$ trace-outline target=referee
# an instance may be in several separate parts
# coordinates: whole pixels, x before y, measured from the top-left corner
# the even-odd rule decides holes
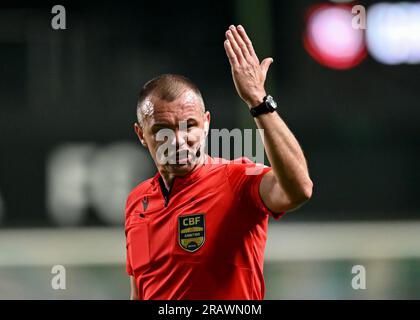
[[[230,26],[226,33],[224,46],[231,65],[233,79],[239,95],[247,105],[259,128],[264,130],[265,151],[271,166],[262,168],[260,174],[250,174],[250,170],[256,165],[246,158],[241,158],[240,162],[211,157],[204,152],[204,142],[209,130],[210,114],[205,108],[200,92],[194,83],[182,76],[166,74],[153,79],[145,84],[139,95],[137,110],[138,123],[133,126],[142,145],[147,148],[157,168],[156,175],[137,186],[128,196],[125,215],[126,253],[126,270],[131,280],[131,299],[189,299],[211,300],[216,299],[263,299],[265,291],[263,272],[264,252],[267,236],[267,225],[270,214],[277,220],[287,211],[293,211],[311,198],[313,185],[309,175],[305,158],[297,140],[277,113],[275,100],[265,92],[264,85],[268,69],[273,60],[269,57],[260,62],[246,33],[242,26]],[[173,139],[164,133],[173,132]],[[167,144],[174,148],[161,148]],[[186,127],[181,130],[181,123]]]

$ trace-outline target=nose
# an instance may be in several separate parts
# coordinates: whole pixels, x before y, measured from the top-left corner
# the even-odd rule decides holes
[[[185,130],[181,130],[177,129],[176,132],[176,148],[177,150],[181,148],[186,144],[187,144],[187,133]]]

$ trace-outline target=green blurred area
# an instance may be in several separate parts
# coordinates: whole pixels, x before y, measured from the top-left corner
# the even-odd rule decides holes
[[[420,299],[420,259],[397,259],[393,260],[364,260],[294,261],[270,263],[265,264],[266,294],[265,299]],[[99,266],[72,266],[66,268],[66,290],[52,290],[51,282],[53,275],[50,268],[45,266],[29,267],[0,267],[0,299],[118,299],[128,299],[130,290],[129,281],[123,265]],[[353,265],[363,265],[366,269],[366,290],[353,290],[351,283],[354,276],[351,272]]]

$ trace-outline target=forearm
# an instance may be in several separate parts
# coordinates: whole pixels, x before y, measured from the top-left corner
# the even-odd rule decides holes
[[[130,276],[130,285],[131,289],[130,300],[139,300],[138,292],[135,278],[134,276]]]
[[[312,191],[312,182],[309,177],[307,165],[303,152],[294,136],[277,113],[266,113],[258,116],[255,120],[259,129],[264,129],[264,141],[266,154],[273,169],[273,173],[264,176],[260,184],[260,192],[263,199],[272,208],[292,208],[301,204],[311,197]],[[268,69],[273,60],[272,58],[266,58],[260,63],[251,42],[242,26],[236,27],[232,25],[226,33],[225,50],[230,62],[232,75],[237,92],[250,109],[261,104],[266,94],[264,86]]]
[[[264,145],[267,156],[274,173],[277,180],[288,193],[293,197],[306,197],[312,188],[312,182],[310,179],[306,160],[303,152],[297,140],[285,123],[277,113],[274,112],[261,115],[255,118],[256,123],[259,129],[263,129],[264,139]]]

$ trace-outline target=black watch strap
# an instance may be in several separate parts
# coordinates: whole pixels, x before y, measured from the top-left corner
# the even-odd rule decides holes
[[[263,102],[259,105],[250,109],[250,112],[253,117],[256,117],[262,114],[274,112],[275,111],[277,106],[275,102],[271,96],[269,95],[268,95],[263,98]]]
[[[253,117],[256,117],[262,114],[269,112],[264,100],[264,102],[257,106],[250,109],[250,112]]]

